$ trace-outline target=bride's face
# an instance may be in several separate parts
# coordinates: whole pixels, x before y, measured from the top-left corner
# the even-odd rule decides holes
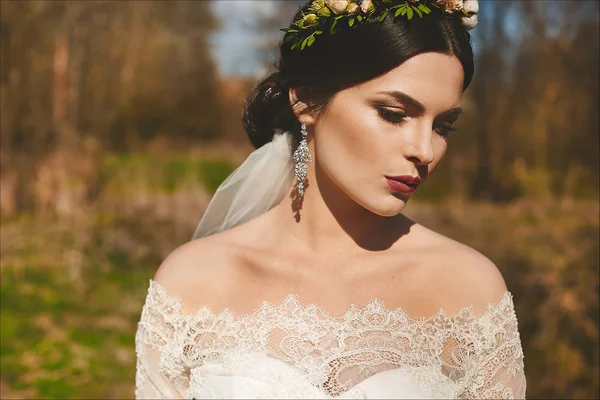
[[[357,203],[374,213],[383,216],[393,216],[401,212],[415,188],[408,177],[419,178],[422,184],[441,161],[447,149],[447,137],[453,124],[459,116],[463,82],[463,70],[459,61],[454,57],[437,53],[425,53],[413,57],[389,72],[372,80],[337,93],[323,113],[314,122],[314,150],[317,166],[335,184]]]

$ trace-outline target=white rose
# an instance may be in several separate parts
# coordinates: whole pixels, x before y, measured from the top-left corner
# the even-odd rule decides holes
[[[313,24],[317,19],[317,16],[313,13],[309,13],[311,14],[306,14],[302,19],[304,26],[309,26]]]
[[[348,6],[349,2],[348,0],[326,0],[326,3],[329,8],[336,14],[344,14]]]
[[[463,9],[467,16],[463,16],[461,19],[462,24],[469,30],[474,28],[478,22],[478,16],[477,14],[479,10],[478,0],[464,0]]]
[[[472,29],[476,26],[478,22],[478,18],[477,14],[475,14],[469,17],[462,17],[461,20],[462,25],[468,30]]]
[[[311,5],[314,10],[318,10],[324,7],[324,1],[322,0],[316,0],[314,1],[313,1],[312,5]]]
[[[478,0],[464,0],[463,5],[463,9],[466,13],[470,13],[477,14],[479,10]]]
[[[361,9],[363,13],[367,13],[371,5],[371,0],[363,0],[363,1],[361,4]]]
[[[360,8],[358,4],[354,2],[350,2],[347,8],[348,13],[351,14],[356,14],[359,10]]]

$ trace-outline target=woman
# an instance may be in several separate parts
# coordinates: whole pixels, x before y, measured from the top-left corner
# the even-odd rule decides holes
[[[156,398],[522,398],[526,394],[522,351],[511,296],[496,266],[480,253],[411,221],[401,213],[412,193],[422,185],[444,157],[451,128],[459,115],[461,98],[473,75],[473,57],[468,29],[476,23],[477,2],[456,0],[386,1],[311,0],[295,17],[280,46],[281,56],[277,69],[255,88],[247,100],[242,118],[256,150],[219,188],[199,225],[194,240],[178,248],[162,263],[150,286],[136,338],[138,356],[136,397]]]

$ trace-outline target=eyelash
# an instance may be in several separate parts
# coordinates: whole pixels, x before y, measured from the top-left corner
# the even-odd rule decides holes
[[[436,132],[442,136],[442,137],[447,138],[450,132],[454,132],[458,130],[457,129],[451,126],[442,126],[437,128],[436,127]],[[438,129],[442,129],[443,131],[441,132],[437,131]]]
[[[395,112],[393,112],[385,108],[382,108],[378,107],[377,110],[381,117],[388,122],[393,124],[396,125],[401,125],[405,122],[406,118],[406,114]]]
[[[402,113],[393,112],[385,108],[379,108],[378,106],[377,110],[381,117],[388,122],[394,125],[401,126],[406,120],[406,115]],[[448,133],[457,131],[457,129],[452,127],[450,123],[450,125],[435,127],[435,131],[441,136],[445,138],[450,134]]]

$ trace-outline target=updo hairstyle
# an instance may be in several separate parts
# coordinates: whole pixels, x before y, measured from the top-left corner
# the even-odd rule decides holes
[[[470,85],[474,71],[474,65],[470,34],[457,18],[434,7],[429,15],[409,20],[402,18],[394,19],[391,12],[382,22],[377,19],[350,28],[340,29],[334,34],[322,34],[310,48],[291,50],[292,43],[282,40],[279,47],[280,57],[274,65],[275,70],[255,86],[246,99],[242,116],[244,126],[254,147],[258,148],[271,141],[277,130],[293,132],[296,145],[300,139],[300,124],[292,109],[288,93],[290,88],[296,88],[299,95],[298,101],[308,103],[312,111],[323,112],[337,92],[378,77],[393,69],[412,57],[425,52],[436,52],[456,57],[462,65],[464,72],[463,92]],[[301,9],[305,12],[312,0]],[[299,9],[294,20],[300,15]]]

